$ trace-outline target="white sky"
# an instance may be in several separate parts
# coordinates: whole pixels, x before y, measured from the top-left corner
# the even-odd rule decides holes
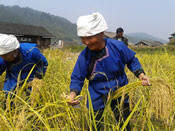
[[[54,15],[63,17],[67,19],[73,23],[76,23],[77,18],[81,15],[86,15],[90,14],[94,12],[100,12],[105,18],[109,28],[108,31],[115,32],[116,28],[120,27],[124,28],[126,34],[130,33],[141,32],[147,33],[153,36],[166,40],[170,37],[170,34],[175,33],[175,0],[0,0],[0,4],[7,6],[19,5],[21,7],[29,7],[36,10],[45,12]]]

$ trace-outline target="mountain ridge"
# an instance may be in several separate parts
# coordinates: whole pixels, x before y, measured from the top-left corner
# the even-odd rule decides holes
[[[168,42],[168,41],[161,39],[156,37],[143,32],[136,32],[134,33],[129,33],[125,35],[128,39],[130,42],[135,44],[143,40],[154,41],[158,41],[164,44]]]
[[[28,7],[20,8],[22,7],[16,6],[8,6],[0,5],[0,20],[1,22],[5,22],[17,24],[24,24],[36,26],[42,26],[48,30],[51,33],[58,39],[61,39],[71,41],[77,41],[78,39],[77,35],[76,34],[76,25],[72,23],[68,20],[62,17],[57,16],[47,13],[35,10]]]
[[[14,6],[5,6],[1,4],[0,5],[0,22],[4,22],[16,24],[20,24],[38,26],[42,26],[55,36],[57,40],[62,40],[71,41],[75,43],[80,43],[80,40],[78,36],[77,37],[76,24],[71,23],[70,21],[65,18],[40,11],[32,9],[28,7],[20,7],[16,5]],[[135,44],[138,42],[142,40],[148,40],[159,41],[163,43],[167,43],[167,41],[161,39],[142,32],[138,33],[137,31],[137,33],[133,33],[125,34],[125,36],[130,40],[128,41]],[[114,32],[110,32],[114,35],[116,34]]]

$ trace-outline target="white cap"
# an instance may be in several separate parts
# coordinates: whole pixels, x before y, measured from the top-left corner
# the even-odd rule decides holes
[[[17,49],[17,47],[18,49],[20,45],[17,39],[14,35],[0,34],[0,55],[3,55],[13,51]]]
[[[108,28],[106,22],[104,18],[101,14],[97,12],[98,13],[93,13],[90,15],[80,16],[77,21],[77,35],[81,37],[82,35],[82,37],[87,36],[91,36],[95,35],[104,31]]]

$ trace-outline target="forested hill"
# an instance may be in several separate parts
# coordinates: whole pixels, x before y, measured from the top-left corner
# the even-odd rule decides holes
[[[78,38],[76,35],[76,25],[72,23],[66,19],[62,17],[52,15],[48,13],[42,12],[26,7],[27,8],[22,8],[18,6],[8,6],[0,5],[0,22],[5,22],[19,24],[24,24],[38,26],[42,26],[45,28],[55,36],[59,39],[67,40],[70,41],[74,41],[74,42],[78,40]]]

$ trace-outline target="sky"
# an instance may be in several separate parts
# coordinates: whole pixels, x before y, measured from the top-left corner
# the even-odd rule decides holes
[[[104,17],[107,23],[108,27],[107,31],[115,32],[118,27],[122,27],[124,29],[124,33],[126,34],[139,32],[143,32],[161,39],[168,40],[172,33],[175,33],[175,0],[0,0],[0,4],[2,4],[6,6],[10,6],[17,5],[21,7],[28,7],[40,11],[48,13],[52,15],[63,17],[72,22],[72,23],[76,23],[78,17],[82,15],[86,15],[90,14],[94,12],[100,12]]]

